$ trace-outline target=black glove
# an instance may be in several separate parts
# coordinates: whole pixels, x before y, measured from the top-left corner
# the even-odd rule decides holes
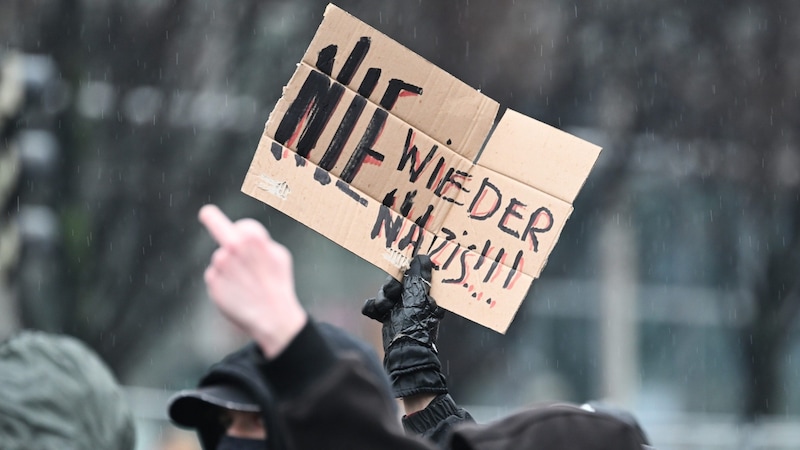
[[[366,301],[362,309],[363,314],[383,324],[382,331],[384,353],[384,365],[391,379],[395,396],[399,398],[422,393],[431,393],[438,394],[447,392],[445,379],[441,372],[441,364],[437,355],[436,344],[439,323],[445,313],[429,295],[432,264],[428,255],[417,255],[412,260],[409,268],[405,273],[402,284],[390,277],[381,288],[377,297]]]
[[[432,264],[428,255],[418,255],[412,259],[410,267],[404,275],[402,284],[390,276],[380,290],[378,296],[365,302],[362,312],[366,316],[383,323],[383,346],[386,351],[393,341],[406,338],[414,340],[423,345],[435,347],[438,331],[439,322],[444,317],[444,310],[438,307],[434,299],[429,296]]]

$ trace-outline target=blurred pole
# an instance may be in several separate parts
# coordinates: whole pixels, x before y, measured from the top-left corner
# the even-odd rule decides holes
[[[41,299],[54,299],[59,287],[53,282],[61,269],[53,250],[59,242],[59,223],[56,209],[59,187],[56,182],[60,155],[59,143],[53,133],[53,117],[65,104],[66,97],[64,85],[59,83],[58,72],[52,57],[0,50],[0,340],[23,326],[36,325],[41,328],[57,331],[58,324],[53,320],[25,320],[25,316],[50,318],[56,316],[52,312],[61,302],[42,303]]]
[[[18,117],[24,103],[24,80],[21,56],[10,51],[0,52],[0,341],[11,334],[19,327],[17,319],[17,287],[15,283],[21,245],[17,216],[19,211],[18,196],[21,167],[17,138]]]
[[[63,298],[63,280],[64,272],[59,211],[63,171],[61,165],[62,153],[58,139],[53,131],[56,126],[56,115],[69,104],[69,94],[53,58],[48,55],[23,54],[23,66],[25,99],[17,138],[21,170],[20,181],[18,222],[21,242],[18,283],[18,307],[19,319],[22,325],[53,332],[64,332],[63,322],[68,313],[69,305]]]
[[[618,205],[606,217],[603,223],[600,242],[601,247],[600,256],[602,291],[600,327],[602,382],[602,398],[625,408],[633,408],[639,387],[637,314],[636,309],[638,266],[635,236],[628,220],[630,216],[625,207]]]

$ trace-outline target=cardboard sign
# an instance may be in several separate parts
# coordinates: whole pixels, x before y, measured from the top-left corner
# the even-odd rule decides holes
[[[572,203],[599,154],[601,148],[513,111],[507,110],[491,133],[500,105],[335,6],[329,5],[318,31],[269,118],[241,191],[278,209],[348,249],[399,279],[413,256],[419,253],[429,254],[435,264],[431,294],[442,307],[504,334],[534,280],[539,276],[572,210]]]

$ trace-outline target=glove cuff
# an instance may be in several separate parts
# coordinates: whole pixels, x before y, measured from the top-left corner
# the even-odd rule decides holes
[[[441,365],[435,347],[423,345],[414,340],[404,338],[399,340],[395,340],[386,351],[384,358],[384,366],[390,378],[395,398],[401,398],[423,393],[442,394],[448,392],[445,378],[441,371]]]
[[[433,348],[434,353],[438,352],[435,346],[436,335],[432,337],[430,332],[426,330],[412,329],[404,330],[404,331],[390,339],[386,346],[390,348],[405,341],[408,342],[414,342],[414,344]]]
[[[407,432],[420,435],[435,427],[449,418],[459,414],[460,410],[452,398],[449,394],[440,394],[424,409],[402,418],[402,424]]]

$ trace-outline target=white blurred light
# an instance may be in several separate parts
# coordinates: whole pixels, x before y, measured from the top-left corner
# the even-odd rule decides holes
[[[57,139],[51,132],[43,130],[23,130],[19,135],[18,139],[20,152],[20,157],[23,167],[39,172],[46,172],[54,169],[58,160],[59,146]]]
[[[20,209],[18,216],[19,231],[24,241],[41,243],[56,242],[59,236],[59,223],[58,218],[53,209],[45,206],[37,205],[26,205]]]
[[[123,101],[122,108],[124,116],[132,122],[138,125],[142,125],[148,122],[154,122],[155,118],[163,103],[163,95],[160,90],[149,86],[144,86],[135,88],[126,95]]]
[[[115,89],[110,83],[96,81],[87,83],[81,87],[78,96],[77,107],[79,112],[83,115],[91,119],[101,119],[106,117],[111,110],[116,99],[116,94]]]
[[[244,95],[234,95],[223,92],[202,91],[196,92],[177,90],[169,94],[150,86],[144,86],[133,89],[125,95],[122,101],[122,118],[138,125],[155,122],[162,111],[166,111],[165,120],[170,127],[192,127],[200,129],[225,130],[244,132],[260,127],[267,118],[261,115],[261,105],[255,97]],[[107,117],[112,113],[116,99],[116,86],[103,82],[91,82],[84,85],[79,92],[77,105],[80,113],[90,119],[98,120]]]
[[[227,108],[227,96],[219,93],[205,91],[198,94],[193,100],[191,110],[191,117],[193,122],[202,128],[214,129],[222,127]]]

